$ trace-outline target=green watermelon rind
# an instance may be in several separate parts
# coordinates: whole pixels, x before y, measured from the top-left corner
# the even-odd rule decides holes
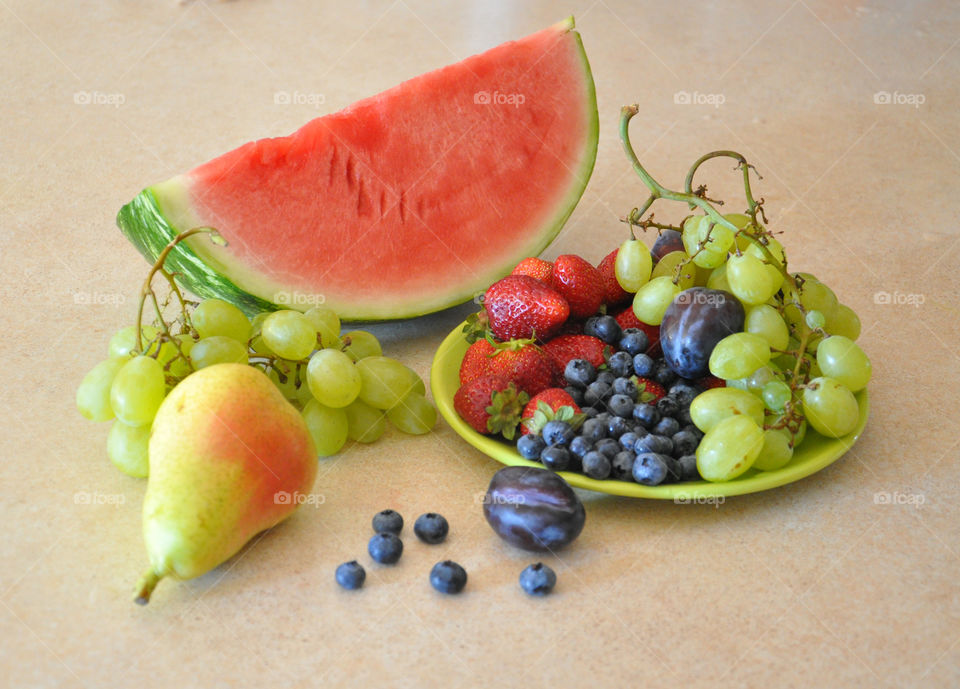
[[[580,34],[575,31],[572,16],[563,23],[565,29],[573,33],[583,70],[587,116],[585,147],[581,165],[575,176],[577,182],[558,205],[559,213],[542,225],[541,231],[531,234],[540,239],[529,248],[528,255],[537,255],[549,246],[561,231],[583,195],[595,165],[599,134],[599,120],[594,79]],[[222,273],[213,268],[184,241],[174,247],[168,255],[165,266],[168,271],[174,273],[178,283],[201,298],[219,298],[231,302],[249,314],[286,308],[243,289]],[[148,187],[120,210],[117,217],[117,224],[123,233],[149,262],[155,262],[160,253],[179,232],[189,229],[176,227],[164,213],[153,189]],[[433,303],[424,309],[408,302],[403,310],[387,315],[366,311],[362,308],[340,310],[342,319],[357,321],[377,321],[416,317],[461,304],[477,296],[478,290],[469,289],[451,294],[444,304]],[[518,258],[509,263],[494,267],[480,277],[484,286],[491,284],[511,271]],[[192,237],[189,242],[207,241],[204,237]]]

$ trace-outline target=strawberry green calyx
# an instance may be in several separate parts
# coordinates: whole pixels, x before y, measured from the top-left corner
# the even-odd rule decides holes
[[[575,411],[573,407],[564,405],[554,410],[550,405],[543,401],[539,401],[533,416],[523,421],[524,426],[533,434],[539,434],[547,423],[554,420],[561,421],[566,421],[574,429],[578,428],[586,420],[586,415]]]
[[[489,320],[486,311],[482,309],[479,312],[469,315],[462,330],[468,343],[472,344],[481,339],[488,339],[493,343],[497,342],[492,339],[492,334],[489,329],[488,324]]]
[[[520,390],[511,382],[505,389],[491,393],[491,405],[484,409],[489,416],[487,423],[487,429],[494,434],[500,433],[508,440],[512,440],[515,436],[523,410],[529,399],[527,393]]]
[[[521,338],[500,342],[495,339],[492,333],[488,331],[486,337],[488,341],[494,347],[494,351],[488,354],[489,357],[494,357],[503,352],[514,352],[519,351],[527,347],[534,347],[539,349],[536,343],[537,341],[535,336],[528,339]]]

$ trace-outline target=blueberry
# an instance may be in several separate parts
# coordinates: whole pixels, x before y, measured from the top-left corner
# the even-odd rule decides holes
[[[595,407],[591,406],[582,406],[581,411],[587,419],[593,418],[599,414],[599,410]]]
[[[643,485],[655,486],[660,484],[666,479],[668,472],[666,463],[661,455],[653,453],[643,453],[637,455],[632,468],[632,474],[635,481]]]
[[[335,572],[335,580],[343,589],[353,590],[361,588],[365,581],[365,570],[355,559],[354,561],[346,562],[338,566]]]
[[[395,534],[387,532],[382,532],[373,536],[368,543],[368,551],[371,557],[377,562],[383,564],[394,564],[400,559],[403,549],[403,543]]]
[[[569,451],[574,457],[580,458],[593,448],[593,441],[582,435],[578,435],[570,442]]]
[[[661,417],[659,411],[652,405],[645,403],[639,403],[634,406],[633,413],[633,418],[648,429],[653,428],[659,422]]]
[[[619,443],[615,440],[609,438],[605,438],[596,443],[594,450],[595,451],[605,455],[611,460],[621,449]],[[584,457],[584,462],[586,459],[586,454]]]
[[[699,444],[700,439],[693,434],[687,431],[682,430],[672,435],[673,448],[673,452],[675,456],[681,457],[694,454]]]
[[[622,331],[621,338],[618,345],[619,349],[626,352],[632,356],[646,352],[649,346],[649,339],[645,332],[637,328],[627,328]]]
[[[589,384],[586,389],[584,395],[584,401],[587,405],[594,406],[600,405],[609,395],[611,391],[610,385],[602,381],[598,380]]]
[[[632,450],[639,439],[637,433],[633,431],[629,431],[619,436],[618,441],[622,448]]]
[[[680,423],[675,419],[665,415],[651,430],[656,434],[671,437],[680,431]]]
[[[613,392],[616,394],[621,394],[630,397],[632,401],[637,401],[638,390],[636,382],[632,379],[628,377],[619,377],[614,381],[613,388]]]
[[[614,457],[611,463],[611,476],[616,479],[621,480],[632,480],[632,469],[636,454],[630,450],[623,450]]]
[[[591,442],[595,442],[607,436],[606,422],[598,417],[587,419],[580,428],[580,435]]]
[[[574,401],[578,406],[584,405],[584,393],[583,389],[572,385],[569,385],[563,389]]]
[[[414,526],[414,534],[422,541],[429,544],[437,544],[443,542],[448,534],[449,528],[448,522],[442,515],[435,513],[426,513],[419,516],[416,520]]]
[[[600,413],[594,418],[603,423],[605,428],[606,425],[613,416],[609,411],[604,411]]]
[[[550,445],[541,452],[540,459],[545,468],[555,471],[561,471],[565,470],[570,466],[571,456],[567,448],[557,445]]]
[[[664,436],[658,435],[651,433],[637,441],[634,449],[637,454],[650,453],[669,455],[673,452],[673,444],[671,439]]]
[[[681,407],[681,408],[674,416],[682,426],[691,425],[693,424],[690,414],[689,406]]]
[[[598,338],[609,344],[616,344],[620,339],[622,334],[622,330],[619,324],[613,316],[607,315],[588,319],[584,327],[584,333]]]
[[[635,374],[640,377],[645,377],[649,378],[654,371],[655,363],[654,359],[645,353],[641,353],[634,356],[633,363]]]
[[[660,455],[661,460],[667,468],[667,475],[663,482],[675,482],[681,480],[681,468],[677,460],[672,456],[664,455]]]
[[[582,464],[582,469],[584,474],[591,478],[599,480],[603,480],[609,477],[611,470],[611,458],[600,452],[589,452],[583,457]]]
[[[608,370],[603,370],[598,373],[597,377],[597,381],[603,382],[612,387],[613,384],[617,376],[612,371]]]
[[[445,560],[435,564],[430,573],[429,579],[433,588],[439,592],[447,594],[452,594],[461,593],[467,582],[467,574],[464,568],[457,563],[449,560]]]
[[[681,406],[688,406],[699,393],[700,395],[700,389],[685,379],[682,379],[670,386],[668,391],[668,395],[676,399]]]
[[[372,524],[373,530],[377,533],[389,533],[397,535],[401,532],[404,522],[402,517],[396,510],[388,509],[378,513],[373,517]]]
[[[681,480],[688,481],[701,479],[697,466],[696,456],[692,454],[682,456],[678,460],[678,465],[680,469]]]
[[[520,574],[519,581],[521,588],[527,593],[531,595],[545,595],[551,592],[556,584],[557,577],[554,571],[548,566],[540,562],[525,568]]]
[[[675,415],[680,410],[680,406],[676,399],[669,396],[665,396],[656,402],[656,407],[662,416],[669,417]]]
[[[617,416],[612,416],[607,423],[607,427],[608,435],[612,438],[618,438],[622,435],[630,430],[628,423],[624,418]]]
[[[696,436],[698,440],[702,438],[704,434],[701,430],[694,425],[695,424],[689,423],[691,424],[684,425],[681,430],[687,432],[689,432]]]
[[[540,435],[529,433],[520,437],[517,442],[517,449],[519,454],[524,458],[530,460],[534,460],[538,459],[541,453],[546,446],[546,443]]]
[[[611,355],[607,362],[610,371],[617,376],[629,376],[633,371],[633,361],[631,355],[624,351],[620,351]]]
[[[608,409],[616,416],[625,419],[631,418],[633,413],[634,401],[628,396],[624,394],[614,394],[607,402]]]
[[[544,442],[548,445],[567,445],[574,436],[574,431],[567,421],[552,420],[546,423],[541,432]]]
[[[597,324],[599,321],[600,316],[593,316],[584,321],[583,331],[584,335],[587,335],[593,337],[599,337],[597,330]]]
[[[671,369],[663,359],[658,359],[655,364],[651,378],[666,388],[670,386],[678,377],[676,373]]]
[[[564,377],[569,385],[584,388],[596,379],[596,371],[593,365],[587,359],[572,359],[566,365],[564,371]]]

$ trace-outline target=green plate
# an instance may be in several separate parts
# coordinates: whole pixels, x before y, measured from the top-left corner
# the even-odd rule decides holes
[[[762,472],[751,470],[731,481],[714,483],[703,481],[678,483],[661,486],[644,486],[636,483],[614,480],[595,480],[578,473],[559,472],[569,484],[580,488],[621,496],[687,501],[757,492],[788,484],[809,476],[839,459],[859,438],[865,426],[869,411],[868,395],[865,389],[856,395],[860,410],[860,418],[854,431],[845,437],[837,439],[826,438],[810,429],[788,465],[776,471]],[[431,387],[435,403],[447,423],[472,446],[503,464],[537,467],[542,465],[523,458],[517,453],[514,446],[496,438],[478,433],[462,420],[453,408],[453,397],[459,386],[459,366],[468,346],[463,336],[461,323],[446,337],[436,352],[431,369]]]

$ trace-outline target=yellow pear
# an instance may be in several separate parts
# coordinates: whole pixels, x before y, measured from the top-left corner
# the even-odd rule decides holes
[[[150,566],[138,583],[136,602],[145,605],[162,577],[189,579],[204,574],[234,555],[251,537],[288,517],[312,488],[318,464],[314,442],[299,412],[289,404],[269,378],[257,369],[243,364],[225,363],[204,368],[186,377],[164,400],[153,423],[149,445],[150,474],[143,509],[143,528]]]

